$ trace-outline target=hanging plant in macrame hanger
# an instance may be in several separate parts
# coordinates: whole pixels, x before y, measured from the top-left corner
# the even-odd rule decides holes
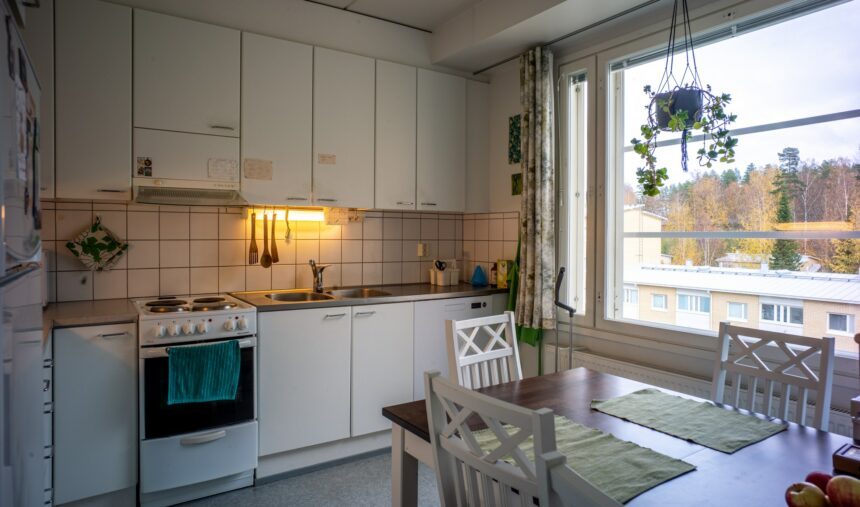
[[[736,120],[736,115],[726,113],[725,108],[731,101],[731,96],[725,93],[718,95],[712,93],[710,85],[702,86],[696,65],[688,8],[686,0],[675,0],[663,76],[656,90],[649,85],[644,87],[644,91],[649,98],[647,122],[640,127],[642,139],[635,138],[631,141],[635,152],[643,159],[644,165],[636,170],[642,194],[648,196],[657,196],[668,177],[666,166],[658,168],[655,154],[659,132],[681,132],[681,167],[686,172],[688,168],[687,141],[693,138],[692,131],[701,131],[703,144],[697,153],[700,166],[711,168],[714,162],[733,163],[737,139],[730,136],[728,125]],[[683,32],[683,52],[686,62],[680,78],[676,78],[674,64],[676,54],[680,55],[682,44],[677,42],[679,5],[681,9]]]

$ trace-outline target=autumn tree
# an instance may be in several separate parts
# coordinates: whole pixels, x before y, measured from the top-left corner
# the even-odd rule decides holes
[[[831,244],[833,252],[827,264],[827,268],[834,273],[843,273],[858,274],[860,271],[860,240],[856,239],[838,239],[831,240]],[[855,206],[852,210],[852,220],[855,230],[860,230],[860,206]]]

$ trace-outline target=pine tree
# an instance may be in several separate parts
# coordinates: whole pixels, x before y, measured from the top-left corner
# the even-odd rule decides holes
[[[795,241],[779,239],[775,243],[771,255],[771,259],[770,268],[776,270],[784,270],[797,271],[800,266],[800,256],[797,251],[797,245]],[[791,213],[788,198],[785,191],[780,191],[780,195],[777,213],[777,223],[786,223],[791,222]]]
[[[831,240],[831,244],[833,248],[833,254],[828,264],[829,270],[835,273],[844,273],[857,274],[860,269],[860,240],[854,239],[841,239],[839,240]]]

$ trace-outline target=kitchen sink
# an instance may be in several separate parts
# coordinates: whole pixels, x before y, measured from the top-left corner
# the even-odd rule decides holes
[[[286,291],[266,294],[266,297],[274,301],[283,302],[300,302],[323,301],[334,299],[334,296],[330,295],[308,291]]]
[[[391,293],[375,289],[363,288],[351,288],[349,289],[338,289],[327,291],[327,294],[331,294],[333,297],[356,299],[390,296]]]

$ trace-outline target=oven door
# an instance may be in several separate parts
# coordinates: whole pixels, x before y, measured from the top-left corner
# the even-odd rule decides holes
[[[141,390],[141,439],[160,438],[239,424],[255,420],[255,375],[256,337],[251,337],[239,338],[241,357],[241,367],[236,398],[232,400],[168,405],[168,347],[145,347],[140,350]]]

